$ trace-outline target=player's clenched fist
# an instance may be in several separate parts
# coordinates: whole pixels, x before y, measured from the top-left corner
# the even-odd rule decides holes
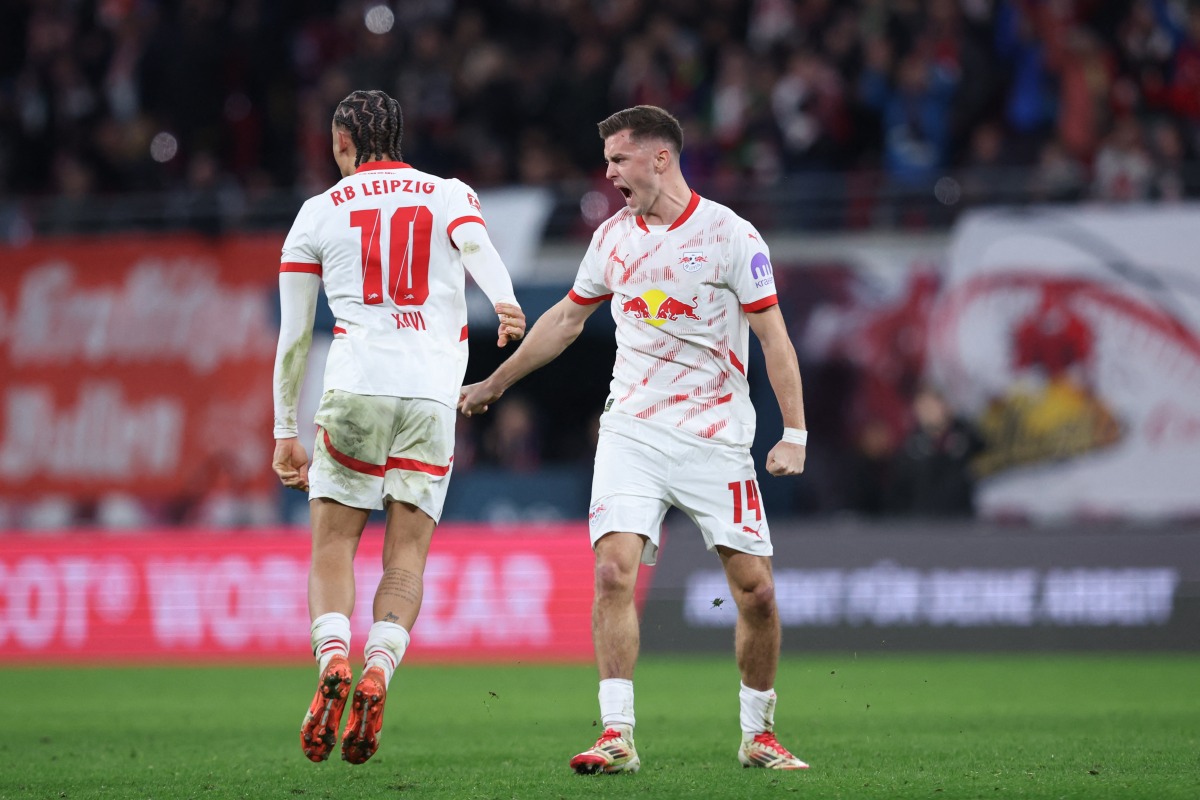
[[[296,438],[276,439],[272,466],[284,486],[300,491],[307,492],[309,487],[308,480],[308,460],[306,451]]]
[[[770,475],[777,476],[796,475],[803,472],[806,453],[806,448],[802,445],[785,442],[779,442],[769,453],[766,460],[766,468]]]

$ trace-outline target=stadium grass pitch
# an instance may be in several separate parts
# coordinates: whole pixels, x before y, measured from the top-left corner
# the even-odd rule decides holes
[[[595,672],[591,666],[403,666],[391,686],[380,751],[367,765],[351,766],[338,759],[313,765],[300,754],[297,729],[315,686],[315,667],[7,668],[0,670],[0,700],[7,734],[0,738],[0,799],[53,798],[206,798],[344,800],[387,797],[467,799],[633,797],[664,798],[1181,798],[1200,798],[1200,654],[869,656],[817,654],[784,658],[777,686],[781,698],[775,726],[782,742],[813,765],[808,771],[787,773],[742,769],[736,761],[738,676],[731,657],[646,657],[637,674],[639,775],[574,776],[566,762],[598,737]]]

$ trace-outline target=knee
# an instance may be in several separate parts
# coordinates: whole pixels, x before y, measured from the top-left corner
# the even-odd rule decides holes
[[[773,580],[766,578],[744,588],[741,594],[742,601],[741,606],[742,612],[748,616],[766,619],[772,617],[776,612],[776,601]]]
[[[598,559],[595,566],[595,588],[597,596],[604,597],[615,596],[632,592],[634,583],[636,579],[636,566],[633,570],[616,561],[604,559]]]

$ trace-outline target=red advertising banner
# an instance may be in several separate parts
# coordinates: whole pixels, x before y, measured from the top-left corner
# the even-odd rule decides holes
[[[270,489],[270,381],[276,339],[275,296],[281,237],[138,236],[60,240],[3,250],[0,299],[0,502],[17,498],[25,503],[56,494],[90,502],[113,492],[143,500],[170,502],[197,492],[198,486],[224,482],[251,492]]]
[[[311,659],[306,591],[310,540],[303,529],[212,534],[151,532],[119,537],[98,533],[50,536],[0,535],[0,663],[40,662],[161,661],[213,662],[262,659],[303,661]],[[406,659],[432,661],[591,660],[592,557],[586,523],[514,529],[466,526],[441,527],[435,535],[426,570],[424,603]],[[357,606],[352,619],[352,653],[360,654],[371,624],[372,593],[381,575],[382,531],[368,528],[356,558]]]

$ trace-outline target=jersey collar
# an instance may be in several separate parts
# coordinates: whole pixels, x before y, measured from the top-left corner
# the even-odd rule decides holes
[[[370,161],[363,163],[356,168],[355,173],[373,170],[392,169],[399,169],[412,168],[408,163],[392,161]]]
[[[690,201],[682,213],[667,229],[668,232],[674,230],[684,224],[694,212],[702,198],[692,189]],[[649,229],[643,218],[640,215],[636,217],[636,223],[643,231],[648,233]]]

